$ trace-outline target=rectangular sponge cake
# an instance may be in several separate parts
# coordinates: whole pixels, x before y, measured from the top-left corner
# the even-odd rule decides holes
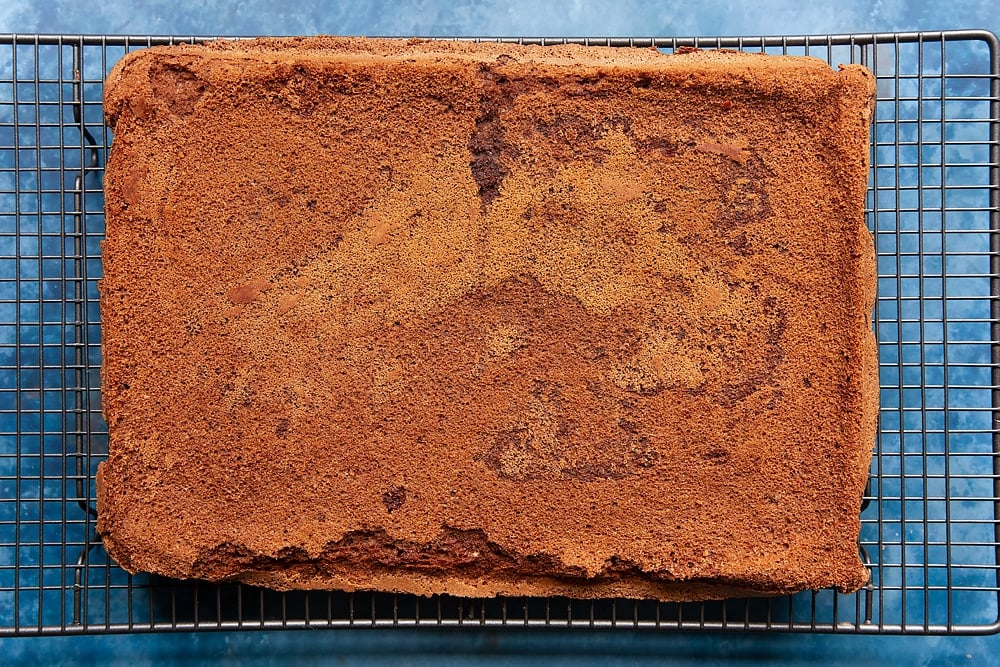
[[[833,587],[853,592],[869,578],[858,554],[859,514],[875,436],[878,394],[876,348],[870,319],[875,297],[875,254],[864,216],[874,78],[860,66],[833,69],[818,59],[697,51],[665,55],[656,50],[314,38],[223,42],[148,49],[126,55],[107,78],[104,112],[115,137],[105,176],[107,234],[101,288],[103,400],[111,447],[98,479],[98,530],[110,555],[127,571],[212,580],[236,580],[276,588],[372,589],[423,594],[614,596],[684,600]]]

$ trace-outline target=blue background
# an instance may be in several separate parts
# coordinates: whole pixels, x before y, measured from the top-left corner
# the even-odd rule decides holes
[[[237,35],[268,34],[466,35],[629,36],[804,34],[979,28],[1000,32],[1000,15],[995,0],[927,2],[841,0],[835,3],[802,6],[801,0],[703,1],[697,6],[672,7],[665,3],[642,0],[609,3],[516,1],[495,3],[427,0],[407,4],[304,1],[297,5],[256,0],[234,3],[193,2],[173,0],[90,2],[7,0],[0,8],[0,32]],[[210,659],[251,665],[280,663],[307,664],[463,664],[474,658],[513,664],[561,664],[591,661],[609,665],[660,662],[714,664],[783,662],[793,664],[1000,664],[1000,637],[847,637],[843,636],[670,634],[541,630],[481,630],[459,629],[266,632],[0,639],[0,664],[21,663],[197,664]]]

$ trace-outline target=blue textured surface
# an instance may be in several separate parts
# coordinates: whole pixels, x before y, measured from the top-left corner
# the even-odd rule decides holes
[[[884,0],[872,3],[855,0],[803,8],[797,0],[764,0],[760,2],[728,2],[709,0],[697,8],[674,9],[642,0],[592,6],[583,2],[540,3],[523,1],[496,3],[425,0],[403,8],[387,1],[358,7],[349,2],[303,2],[292,11],[284,4],[256,0],[228,5],[165,0],[93,3],[8,1],[0,10],[0,32],[178,34],[313,34],[318,33],[386,35],[627,35],[810,34],[907,30],[933,30],[977,27],[1000,31],[1000,17],[994,0],[963,0],[943,4]],[[843,637],[816,635],[682,635],[617,632],[493,630],[433,630],[216,633],[0,640],[0,661],[132,664],[198,664],[210,658],[248,664],[295,663],[299,664],[364,663],[453,664],[487,656],[492,662],[558,664],[591,660],[605,664],[630,664],[671,659],[679,663],[783,662],[806,663],[1000,664],[1000,637]]]

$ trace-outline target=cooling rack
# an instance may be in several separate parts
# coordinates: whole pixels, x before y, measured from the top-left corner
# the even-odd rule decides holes
[[[200,38],[0,35],[0,635],[99,633],[205,629],[406,626],[534,626],[858,633],[993,633],[1000,630],[1000,343],[1000,42],[984,30],[960,32],[741,38],[503,39],[534,44],[564,43],[673,49],[690,46],[816,56],[830,63],[864,63],[879,82],[867,214],[876,241],[879,287],[876,314],[881,390],[880,428],[858,544],[874,575],[868,587],[851,596],[825,590],[778,598],[678,604],[621,600],[577,601],[555,598],[464,599],[364,593],[310,592],[279,593],[240,585],[217,585],[129,575],[109,561],[94,531],[95,468],[107,453],[107,429],[101,417],[98,281],[104,220],[101,176],[111,138],[101,119],[104,75],[127,51]]]

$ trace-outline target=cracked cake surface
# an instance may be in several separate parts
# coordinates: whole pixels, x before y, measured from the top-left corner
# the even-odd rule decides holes
[[[874,78],[860,66],[833,69],[818,59],[701,51],[664,55],[654,50],[332,38],[231,41],[148,49],[126,55],[106,80],[105,115],[115,135],[105,177],[107,232],[101,286],[103,404],[111,444],[98,478],[98,529],[111,556],[127,570],[290,588],[374,589],[424,594],[616,596],[684,600],[834,587],[856,591],[869,576],[858,555],[859,513],[874,442],[878,395],[876,347],[870,319],[875,297],[875,254],[864,216]]]

